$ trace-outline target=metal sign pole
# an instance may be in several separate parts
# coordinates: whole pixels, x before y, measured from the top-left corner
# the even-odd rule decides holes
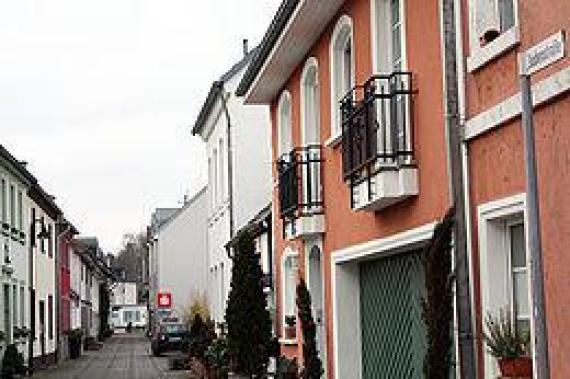
[[[530,251],[531,282],[532,290],[532,310],[534,318],[534,345],[536,360],[536,371],[538,379],[550,379],[549,370],[548,344],[544,290],[543,265],[541,242],[537,175],[534,128],[533,121],[533,110],[530,75],[523,71],[520,76],[520,85],[522,101],[522,123],[524,140],[526,181],[528,247]]]

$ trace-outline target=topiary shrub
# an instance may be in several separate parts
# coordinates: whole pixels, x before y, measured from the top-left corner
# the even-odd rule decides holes
[[[426,379],[444,379],[449,378],[452,371],[453,337],[452,324],[453,320],[453,297],[452,288],[453,284],[452,269],[452,230],[454,223],[454,210],[452,207],[436,227],[432,238],[425,250],[424,258],[425,280],[427,295],[422,304],[422,315],[427,331],[427,350],[424,359],[424,374]]]
[[[311,297],[304,280],[302,278],[297,286],[297,297],[296,299],[298,311],[298,316],[301,323],[301,327],[303,338],[303,368],[301,371],[301,377],[305,379],[320,379],[324,372],[321,359],[319,358],[316,340],[316,326],[312,314]]]
[[[13,378],[17,375],[25,375],[26,371],[23,354],[18,351],[15,344],[11,344],[7,346],[2,362],[2,378],[9,379]]]
[[[227,325],[227,339],[231,368],[234,373],[258,377],[263,377],[266,373],[267,367],[271,353],[272,343],[272,327],[270,315],[267,309],[266,295],[263,290],[263,275],[260,263],[260,256],[255,250],[254,240],[248,230],[238,233],[232,244],[234,253],[230,293],[225,317]]]
[[[190,327],[188,347],[188,352],[190,356],[197,359],[203,363],[205,360],[205,354],[215,337],[215,332],[212,323],[205,323],[199,313],[196,313]]]

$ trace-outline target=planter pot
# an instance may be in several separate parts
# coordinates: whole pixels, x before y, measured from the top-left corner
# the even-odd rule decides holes
[[[296,326],[286,326],[284,331],[285,333],[285,338],[291,340],[295,339],[296,337]]]
[[[502,376],[508,377],[525,378],[531,378],[533,372],[532,359],[528,357],[520,357],[518,358],[504,359],[500,359],[498,362]]]

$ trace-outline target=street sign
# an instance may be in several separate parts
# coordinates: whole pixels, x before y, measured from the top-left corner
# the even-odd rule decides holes
[[[530,75],[548,66],[565,57],[565,35],[564,31],[560,31],[545,40],[530,48],[525,52],[521,54],[520,61],[520,66],[521,74],[526,75]]]
[[[167,292],[162,292],[157,294],[157,302],[158,308],[171,308],[172,306],[172,297],[171,293]]]

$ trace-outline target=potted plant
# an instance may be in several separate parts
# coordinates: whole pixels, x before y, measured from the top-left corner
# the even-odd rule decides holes
[[[296,316],[294,315],[287,315],[289,316],[285,316],[285,322],[286,326],[284,331],[285,335],[284,337],[291,340],[296,338]]]
[[[18,376],[24,375],[26,372],[26,368],[24,364],[24,359],[23,354],[19,352],[15,344],[9,344],[4,354],[2,361],[2,369],[0,377],[8,379],[14,378]]]
[[[487,331],[484,335],[484,339],[489,353],[497,359],[502,376],[509,377],[517,377],[521,378],[532,377],[532,360],[530,357],[529,350],[530,334],[526,331],[521,331],[517,329],[510,312],[501,310],[496,317],[490,314],[487,315],[485,322]]]
[[[82,329],[74,329],[68,332],[68,337],[69,353],[70,359],[77,359],[81,354],[81,349],[83,333]]]

